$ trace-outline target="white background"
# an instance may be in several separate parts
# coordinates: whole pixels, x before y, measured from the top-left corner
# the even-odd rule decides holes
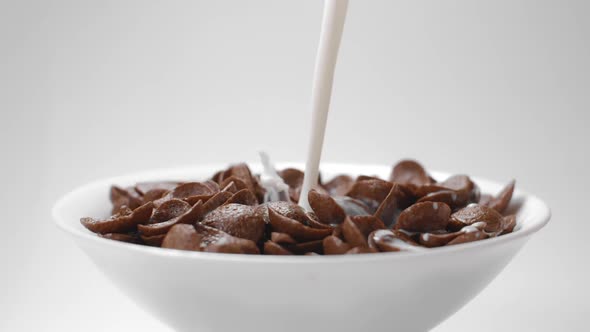
[[[169,331],[165,326],[143,312],[111,286],[66,235],[53,226],[49,212],[53,202],[66,191],[93,179],[146,169],[208,162],[254,160],[257,149],[266,149],[275,160],[302,160],[305,154],[313,64],[319,33],[322,4],[319,0],[112,1],[0,0],[0,156],[1,160],[0,331]],[[587,326],[590,271],[588,265],[590,221],[588,216],[590,71],[590,14],[588,2],[559,0],[463,1],[352,1],[342,45],[323,160],[391,164],[403,157],[415,157],[432,169],[469,173],[504,182],[516,177],[519,187],[540,195],[554,210],[551,223],[532,239],[505,271],[477,298],[434,331],[583,331]]]

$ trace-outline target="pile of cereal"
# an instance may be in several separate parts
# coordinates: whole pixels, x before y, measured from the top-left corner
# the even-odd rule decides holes
[[[435,181],[418,162],[405,160],[395,165],[388,180],[372,176],[358,176],[355,180],[347,175],[339,175],[327,182],[318,184],[308,195],[308,201],[313,211],[306,211],[297,204],[303,180],[303,171],[291,168],[278,172],[289,188],[290,201],[264,202],[265,190],[258,177],[252,173],[246,164],[238,164],[216,173],[211,179],[203,182],[159,182],[139,183],[130,188],[111,187],[110,199],[113,205],[112,216],[107,219],[82,218],[81,222],[86,228],[102,237],[114,240],[173,249],[225,253],[280,255],[327,255],[426,250],[432,248],[480,240],[512,232],[516,224],[516,215],[504,215],[514,189],[514,180],[495,196],[480,194],[478,186],[466,175],[455,175],[441,182]]]

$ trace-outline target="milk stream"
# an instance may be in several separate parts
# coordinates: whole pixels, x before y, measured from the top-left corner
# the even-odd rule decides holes
[[[299,205],[307,210],[311,210],[308,200],[308,193],[317,183],[319,172],[319,167],[327,119],[329,109],[336,62],[349,0],[325,0],[321,32],[318,50],[316,58],[314,77],[312,91],[312,114],[311,131],[309,137],[308,152],[306,161],[305,174],[300,197]]]

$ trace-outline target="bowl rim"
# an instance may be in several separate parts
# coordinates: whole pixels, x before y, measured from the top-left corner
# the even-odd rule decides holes
[[[154,169],[130,173],[118,176],[102,178],[79,186],[59,198],[54,205],[51,212],[53,221],[61,230],[79,240],[87,240],[97,245],[102,245],[119,250],[127,250],[141,254],[152,255],[174,259],[191,259],[211,261],[226,261],[246,263],[283,264],[321,264],[351,262],[367,262],[377,260],[393,260],[414,259],[418,257],[444,255],[497,246],[528,237],[543,228],[549,221],[551,217],[551,210],[543,200],[523,190],[515,189],[515,196],[520,196],[532,201],[540,210],[526,226],[514,232],[493,238],[450,246],[438,247],[416,252],[403,251],[397,252],[384,252],[361,255],[282,256],[272,255],[253,255],[199,252],[147,246],[112,240],[100,237],[93,233],[80,228],[76,228],[62,216],[62,212],[69,202],[82,193],[102,186],[116,183],[129,182],[131,178],[157,178],[156,174],[181,173],[196,173],[226,168],[229,163],[208,163],[194,166],[175,167]],[[321,169],[332,168],[360,169],[367,168],[377,169],[392,166],[383,164],[339,163],[322,163]],[[498,182],[475,176],[469,176],[477,183],[485,183],[489,185],[502,186]],[[297,167],[302,168],[303,163],[291,162],[276,163],[278,167]],[[449,176],[454,173],[427,170],[435,177]],[[260,168],[259,162],[246,162],[253,169]]]

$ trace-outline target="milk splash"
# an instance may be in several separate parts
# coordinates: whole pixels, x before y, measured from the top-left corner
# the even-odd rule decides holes
[[[261,151],[259,153],[262,165],[263,165],[263,170],[260,176],[260,184],[265,190],[264,202],[285,201],[290,201],[289,194],[289,187],[283,180],[276,171],[275,167],[271,162],[269,156],[265,152]]]

